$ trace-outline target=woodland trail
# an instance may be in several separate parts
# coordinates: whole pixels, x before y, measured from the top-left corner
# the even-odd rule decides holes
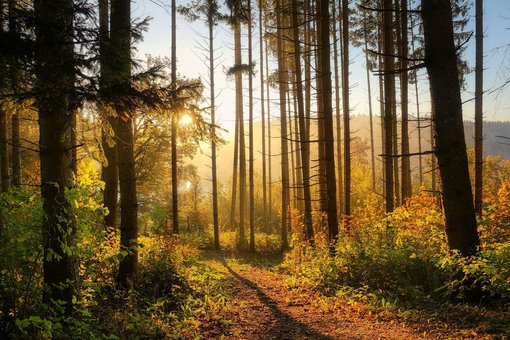
[[[361,305],[349,305],[338,302],[332,304],[318,294],[309,291],[299,292],[285,287],[285,275],[272,270],[272,266],[260,265],[249,259],[243,258],[224,257],[217,253],[207,251],[204,255],[206,264],[224,275],[224,287],[231,301],[232,310],[229,316],[230,329],[227,338],[232,339],[414,339],[437,338],[442,336],[429,334],[425,336],[420,332],[396,320],[381,320],[377,317],[367,313],[360,312]]]

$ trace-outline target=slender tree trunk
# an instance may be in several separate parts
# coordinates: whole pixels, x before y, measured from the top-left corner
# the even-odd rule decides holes
[[[310,0],[306,0],[304,5],[305,17],[306,24],[305,27],[305,33],[304,56],[304,68],[305,84],[304,95],[305,129],[306,140],[310,140],[310,133],[311,99],[311,54],[312,56],[311,46],[312,42],[311,25],[310,23],[313,17],[311,13],[310,4]]]
[[[383,156],[381,157],[382,167],[382,186],[383,196],[386,200],[387,197],[386,192],[386,161],[389,159],[385,156],[386,152],[386,147],[385,140],[386,142],[385,111],[385,105],[384,86],[383,81],[384,77],[381,75],[378,80],[379,90],[379,109],[380,115],[381,137],[381,153]],[[378,62],[379,70],[384,70],[383,55],[382,57],[383,49],[384,39],[382,35],[381,30],[378,25],[378,57]],[[383,13],[379,15],[381,16],[381,22],[383,18]]]
[[[249,199],[250,203],[249,210],[250,238],[249,242],[250,252],[255,252],[255,220],[254,211],[255,207],[254,182],[254,152],[253,129],[253,73],[250,68],[248,80],[249,94]],[[252,25],[251,4],[251,0],[248,0],[248,51],[249,64],[251,68],[253,62],[252,51]]]
[[[412,196],[412,185],[410,159],[409,152],[410,154],[408,123],[408,71],[405,70],[408,68],[408,14],[407,10],[408,8],[407,0],[401,0],[401,10],[402,12],[400,20],[401,24],[401,40],[400,51],[401,61],[400,66],[403,71],[400,78],[401,82],[401,141],[402,163],[402,201],[404,204],[406,200]]]
[[[302,176],[302,180],[304,211],[304,223],[306,240],[312,245],[314,242],[314,237],[310,185],[310,144],[306,134],[306,128],[305,113],[303,93],[303,86],[301,70],[301,47],[299,39],[299,28],[301,24],[299,18],[297,0],[292,0],[292,19],[294,50],[294,60],[296,71],[295,77],[297,104],[297,112],[299,131],[300,149],[302,164],[301,170]]]
[[[318,143],[318,172],[319,196],[318,200],[322,219],[327,210],[327,196],[325,156],[325,143],[324,128],[325,124],[324,119],[324,93],[321,70],[323,69],[323,60],[322,55],[324,51],[322,47],[320,20],[321,13],[319,11],[319,4],[316,2],[315,10],[316,14],[316,28],[314,34],[314,40],[313,45],[316,46],[315,51],[315,70],[316,92]]]
[[[448,244],[450,249],[460,251],[461,255],[466,256],[475,254],[480,246],[468,168],[468,163],[462,117],[462,104],[460,92],[460,85],[457,67],[458,63],[457,52],[454,41],[451,5],[449,0],[422,0],[422,12],[425,46],[425,59],[430,82],[431,98],[435,107],[435,128],[436,154],[438,159],[442,186],[442,194]]]
[[[39,113],[41,184],[41,193],[43,200],[43,277],[45,286],[44,301],[48,303],[59,300],[65,301],[68,315],[73,311],[72,298],[78,294],[77,269],[75,256],[66,250],[75,245],[75,226],[70,211],[71,207],[64,192],[72,186],[70,139],[70,119],[74,104],[70,93],[74,87],[74,54],[70,32],[72,32],[73,4],[72,0],[56,0],[51,2],[36,0],[34,4],[35,16],[37,24],[36,37],[38,48],[36,57],[37,95],[36,105]]]
[[[214,21],[213,17],[214,11],[214,1],[209,0],[208,18],[209,40],[209,50],[210,92],[211,120],[212,130],[211,151],[212,190],[213,219],[214,241],[214,247],[216,250],[220,250],[219,230],[218,205],[217,173],[216,137],[216,124],[215,109],[216,111],[215,102],[215,84],[214,41]]]
[[[374,136],[373,121],[372,98],[371,88],[370,73],[371,68],[369,62],[368,53],[368,34],[366,14],[364,13],[363,19],[364,31],[364,37],[365,57],[366,69],[367,87],[368,97],[370,133],[371,160],[372,180],[372,190],[375,194],[376,190],[376,176],[375,153],[375,147]]]
[[[483,188],[483,106],[483,0],[475,0],[476,8],[476,55],[475,78],[475,211],[481,218],[482,214]]]
[[[329,37],[330,17],[328,0],[320,0],[317,13],[319,13],[318,20],[318,40],[320,40],[320,48],[322,49],[321,58],[322,59],[321,68],[319,69],[323,92],[322,98],[323,104],[324,146],[326,185],[326,201],[328,228],[328,236],[331,251],[333,254],[338,235],[338,221],[336,197],[336,184],[334,152],[333,117],[332,106],[332,93],[331,78],[330,55],[330,42]],[[345,213],[350,214],[350,206],[346,205]],[[345,185],[346,193],[350,187]],[[348,113],[344,111],[344,117]],[[347,171],[345,175],[351,175]],[[344,131],[349,127],[344,127]],[[344,145],[344,151],[346,146]]]
[[[178,179],[177,156],[177,151],[178,107],[174,107],[172,111],[171,126],[171,173],[172,195],[172,218],[173,234],[179,234],[179,220],[178,197]],[[176,62],[177,64],[176,49],[176,0],[171,0],[171,80],[175,91],[177,84],[177,69]]]
[[[351,178],[350,129],[350,125],[349,80],[349,0],[342,0],[342,53],[342,87],[344,136],[344,184],[344,229],[349,230],[350,226],[351,204]]]
[[[273,207],[272,198],[272,151],[271,146],[272,142],[271,133],[271,108],[270,91],[270,87],[269,82],[266,82],[267,111],[267,119],[268,153],[268,203],[268,230],[270,230],[269,226],[271,225],[272,219],[272,211]],[[267,76],[269,73],[269,69],[268,56],[269,54],[268,43],[266,39],[264,44],[265,50],[265,66]]]
[[[339,56],[337,42],[337,27],[336,23],[338,22],[338,30],[341,32],[342,21],[337,18],[336,11],[336,2],[332,2],[332,8],[334,21],[333,26],[333,41],[334,55],[333,59],[334,63],[335,91],[335,106],[336,110],[335,112],[336,134],[337,164],[337,181],[338,189],[337,193],[338,201],[338,208],[340,216],[344,210],[343,169],[342,166],[342,138],[340,106],[340,83],[338,59]],[[340,45],[342,44],[342,38],[340,32]],[[340,50],[344,49],[340,46]],[[344,55],[341,52],[340,55]]]
[[[138,224],[137,218],[138,209],[134,151],[133,118],[131,112],[116,111],[119,118],[117,127],[118,143],[118,156],[121,217],[120,226],[120,246],[122,251],[127,251],[127,255],[122,258],[119,265],[118,281],[119,287],[130,288],[138,282],[138,252],[137,248]],[[110,65],[114,82],[122,86],[129,86],[131,70],[131,21],[130,0],[111,0],[111,45],[116,57],[115,64]]]
[[[259,0],[259,49],[260,57],[259,55],[260,63],[260,94],[261,98],[260,102],[261,106],[261,121],[262,165],[262,182],[263,204],[263,213],[262,220],[263,228],[266,229],[267,227],[267,208],[268,204],[267,199],[267,185],[266,142],[266,128],[265,124],[266,120],[265,115],[265,102],[264,79],[264,50],[263,27],[263,7],[262,0]]]
[[[384,0],[383,7],[383,29],[384,35],[383,39],[384,69],[384,133],[385,140],[384,142],[385,174],[385,189],[386,211],[388,213],[394,211],[393,162],[392,156],[393,154],[393,97],[392,93],[395,87],[394,83],[393,66],[394,62],[392,57],[394,49],[393,50],[392,11],[392,0]]]
[[[296,166],[295,170],[296,181],[295,185],[297,194],[296,195],[297,204],[297,208],[301,213],[304,212],[304,197],[303,190],[302,165],[302,160],[300,146],[300,140],[299,135],[297,98],[295,80],[294,78],[293,93],[293,108],[294,114],[291,119],[293,119],[293,139],[294,149],[296,153]]]
[[[109,212],[105,217],[105,227],[117,228],[118,204],[118,195],[119,183],[117,145],[118,145],[117,134],[117,118],[112,115],[111,112],[105,112],[108,116],[106,125],[103,129],[102,134],[102,146],[107,163],[102,169],[102,178],[105,183],[103,195],[104,204]],[[100,0],[99,5],[100,43],[101,90],[104,90],[108,83],[111,71],[108,67],[108,59],[111,58],[109,46],[109,9],[108,0]]]
[[[293,94],[291,90],[291,86],[287,85],[287,119],[288,136],[286,137],[289,141],[290,166],[289,169],[290,186],[292,194],[290,200],[291,206],[295,209],[297,209],[297,197],[296,174],[296,166],[294,154],[295,152],[294,148],[294,144],[292,140],[294,133],[293,134],[292,120],[293,112],[291,108],[291,97]],[[290,220],[289,224],[292,225],[292,220]]]
[[[287,89],[287,73],[285,60],[283,57],[282,22],[281,15],[282,15],[281,0],[277,0],[276,5],[277,29],[277,45],[278,67],[279,92],[281,135],[281,169],[282,191],[282,199],[281,234],[281,250],[284,251],[288,248],[288,233],[289,211],[289,179],[288,144],[287,139],[288,135],[287,130],[286,95]]]
[[[240,188],[239,193],[239,213],[240,219],[239,223],[240,241],[243,247],[246,243],[245,229],[246,201],[246,158],[245,139],[244,128],[243,105],[243,99],[242,74],[238,71],[235,76],[236,78],[236,106],[239,134],[238,132],[239,142],[239,174],[240,178],[239,185]],[[235,65],[241,65],[242,62],[241,57],[241,28],[240,23],[236,23],[234,35],[235,41]]]
[[[237,185],[238,171],[239,149],[239,124],[238,113],[237,94],[236,90],[236,113],[234,139],[234,148],[233,171],[232,179],[231,198],[230,223],[230,227],[233,228],[235,227],[236,216],[237,194]]]
[[[18,107],[16,105],[13,110],[11,121],[12,126],[11,129],[11,141],[12,149],[11,147],[12,167],[12,184],[19,189],[21,182],[21,170],[20,141],[20,124]],[[16,0],[8,0],[9,20],[9,31],[18,32],[18,26],[17,22],[18,12],[17,4]],[[17,88],[19,75],[18,65],[14,64],[11,72],[12,84],[14,92],[18,92]]]
[[[420,101],[418,87],[418,75],[416,70],[414,84],[416,103],[416,115],[417,123],[418,145],[418,149],[419,157],[418,155],[419,163],[419,177],[420,189],[423,184],[423,164],[422,149],[423,151],[422,144],[422,132],[420,106]],[[415,52],[414,38],[415,40],[414,29],[414,25],[413,16],[411,16],[411,27],[412,25],[411,34],[411,45],[413,56]]]

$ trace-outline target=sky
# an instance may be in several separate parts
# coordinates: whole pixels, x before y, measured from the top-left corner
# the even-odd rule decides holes
[[[484,99],[485,120],[510,120],[510,85],[501,91],[494,90],[510,77],[510,2],[503,0],[486,0],[484,6],[485,53],[484,64],[484,87],[487,93]],[[206,52],[201,46],[207,46],[206,40],[207,32],[205,23],[201,21],[189,23],[178,14],[177,25],[177,66],[179,74],[186,77],[208,79],[208,61],[205,56]],[[170,25],[169,0],[135,0],[132,4],[133,18],[151,16],[149,30],[144,34],[144,40],[138,44],[137,58],[144,59],[147,54],[154,56],[170,56]],[[217,93],[217,118],[219,125],[228,130],[232,129],[234,122],[234,81],[226,75],[226,70],[233,65],[233,36],[227,25],[218,25],[216,29],[216,53],[218,66],[215,73]],[[367,96],[367,84],[363,51],[354,48],[350,54],[351,62],[351,114],[368,114]],[[472,100],[474,89],[474,73],[467,76],[467,87],[463,94],[464,106],[464,119],[473,120],[474,104]],[[421,111],[426,114],[429,110],[428,87],[425,69],[419,73],[419,91]],[[254,80],[254,114],[256,119],[260,118],[259,103],[260,84],[258,68]],[[467,44],[467,49],[462,58],[468,60],[470,66],[474,68],[475,40],[473,36]],[[253,54],[257,69],[260,64],[258,60],[259,51],[258,36],[258,28],[254,27]],[[377,97],[378,91],[377,85],[378,79],[371,74],[372,94]],[[271,94],[271,104],[274,108],[273,112],[277,112],[277,94],[275,90]],[[410,103],[411,115],[416,106],[412,87],[410,87]],[[474,6],[473,6],[468,29],[474,29]],[[374,112],[378,114],[378,101],[374,100]],[[270,72],[276,68],[274,60],[270,64]],[[244,49],[243,62],[247,63],[247,53]],[[177,0],[177,5],[183,5],[188,2]],[[247,44],[246,38],[243,42],[245,49]],[[203,95],[209,94],[207,89]],[[246,98],[248,92],[244,91]],[[247,81],[243,84],[247,87]]]

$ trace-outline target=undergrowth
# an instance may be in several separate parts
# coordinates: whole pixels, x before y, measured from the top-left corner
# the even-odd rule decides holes
[[[510,335],[510,323],[502,321],[510,319],[510,264],[508,260],[510,253],[509,238],[501,235],[507,235],[510,228],[505,214],[493,208],[493,202],[485,202],[490,212],[485,219],[482,251],[476,256],[465,258],[447,250],[441,211],[432,197],[425,194],[412,198],[407,204],[381,220],[380,214],[369,212],[373,208],[366,206],[367,214],[354,218],[350,231],[340,236],[334,257],[330,256],[326,243],[317,243],[313,248],[300,241],[294,243],[292,249],[286,256],[283,266],[288,274],[287,285],[295,289],[312,289],[321,291],[327,296],[366,304],[375,311],[390,310],[396,315],[420,318],[422,322],[431,319],[441,320],[461,327],[477,325],[487,332],[506,336]],[[481,290],[478,301],[468,303],[471,292],[476,289]],[[502,201],[501,195],[507,195],[508,190],[505,186],[494,199]]]

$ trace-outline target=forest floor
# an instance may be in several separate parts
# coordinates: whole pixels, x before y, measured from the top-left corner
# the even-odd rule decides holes
[[[451,324],[440,322],[422,322],[410,322],[406,319],[388,311],[375,311],[364,304],[333,297],[328,297],[318,292],[288,288],[286,284],[287,276],[279,265],[282,260],[277,258],[263,259],[248,255],[226,256],[207,250],[202,256],[206,265],[223,276],[222,284],[230,303],[229,314],[225,316],[228,327],[226,338],[237,339],[401,339],[480,338],[474,329],[457,329]]]

